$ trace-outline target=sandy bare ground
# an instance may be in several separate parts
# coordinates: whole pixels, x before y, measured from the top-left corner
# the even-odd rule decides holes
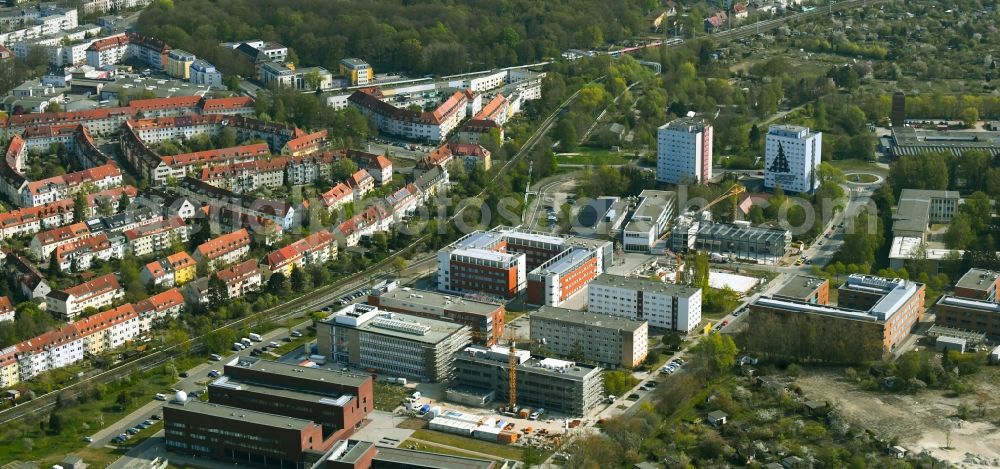
[[[847,420],[868,429],[885,438],[898,437],[901,446],[914,453],[927,452],[938,459],[948,462],[958,467],[1000,467],[1000,429],[997,425],[1000,406],[1000,388],[997,384],[1000,373],[995,369],[981,371],[977,376],[976,393],[959,397],[949,397],[942,391],[928,390],[912,395],[881,394],[862,390],[856,385],[846,382],[839,373],[822,371],[806,373],[795,381],[809,399],[824,400],[841,409]],[[963,403],[970,409],[968,422],[957,417],[958,407]],[[951,442],[951,449],[946,449],[949,431]],[[981,409],[986,415],[981,417]]]

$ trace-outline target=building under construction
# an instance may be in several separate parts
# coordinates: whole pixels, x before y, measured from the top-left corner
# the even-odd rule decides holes
[[[515,350],[516,372],[516,403],[520,406],[528,406],[575,416],[584,416],[603,401],[603,381],[601,368],[550,358],[532,357],[528,350]],[[452,384],[461,394],[490,395],[496,401],[508,403],[510,382],[509,376],[510,348],[501,346],[488,347],[470,346],[455,355],[455,372]],[[451,400],[457,394],[449,391],[448,395]]]

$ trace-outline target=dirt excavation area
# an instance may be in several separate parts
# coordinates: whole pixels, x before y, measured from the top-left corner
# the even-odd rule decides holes
[[[865,428],[886,439],[898,438],[899,445],[916,454],[923,452],[957,467],[1000,467],[1000,391],[1000,367],[983,368],[974,378],[974,391],[956,397],[950,391],[925,390],[912,394],[899,394],[877,391],[867,391],[846,380],[843,373],[823,370],[806,372],[794,380],[808,399],[826,401],[839,410],[848,422]]]

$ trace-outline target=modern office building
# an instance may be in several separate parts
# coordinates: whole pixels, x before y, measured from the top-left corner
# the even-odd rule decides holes
[[[374,407],[371,376],[304,367],[273,361],[260,360],[252,357],[236,357],[225,365],[222,376],[211,382],[208,387],[209,400],[213,403],[313,421],[322,425],[324,440],[331,438],[341,439],[348,437],[363,424]]]
[[[325,440],[322,425],[311,420],[291,417],[188,399],[183,400],[174,399],[163,406],[164,436],[166,450],[207,458],[228,461],[238,464],[260,467],[307,468],[337,441],[331,438]]]
[[[821,161],[822,147],[822,132],[813,132],[807,127],[790,125],[772,125],[766,136],[765,161],[765,188],[772,189],[779,185],[785,193],[810,193],[820,186],[816,172]]]
[[[648,325],[646,321],[546,306],[542,306],[539,310],[530,315],[530,335],[533,343],[538,344],[547,352],[562,356],[600,364],[608,368],[633,368],[641,364],[648,352]]]
[[[824,305],[829,304],[829,297],[830,283],[828,279],[802,275],[795,275],[778,290],[773,296],[780,299],[789,299],[813,304]]]
[[[317,323],[317,342],[320,354],[334,361],[373,370],[386,375],[434,381],[446,381],[452,377],[454,355],[470,342],[470,330],[465,325],[384,311],[372,306],[363,304],[353,304],[345,307]]]
[[[685,117],[677,119],[658,128],[657,135],[657,160],[656,181],[674,184],[693,184],[706,183],[712,177],[713,147],[713,126],[702,118]]]
[[[701,323],[702,293],[700,288],[665,283],[647,279],[626,277],[608,274],[602,274],[590,283],[588,290],[588,311],[592,313],[628,318],[648,322],[651,327],[673,330],[687,333],[695,329]]]
[[[471,233],[438,251],[438,290],[460,294],[480,294],[502,299],[510,299],[527,291],[529,303],[558,305],[579,291],[595,276],[601,273],[611,262],[613,255],[612,242],[576,237],[561,237],[498,226],[492,230]]]
[[[224,366],[224,374],[209,384],[208,393],[210,403],[191,398],[181,391],[164,406],[163,414],[166,448],[170,451],[258,467],[311,468],[339,441],[350,436],[361,426],[373,408],[372,378],[368,376],[303,367],[248,357],[236,357]]]
[[[397,312],[420,317],[450,321],[469,327],[473,341],[493,346],[502,338],[505,325],[505,306],[499,302],[493,303],[431,291],[406,288],[395,288],[390,290],[373,290],[368,297],[368,303],[385,311]]]
[[[369,84],[374,78],[374,71],[368,63],[358,58],[345,58],[340,61],[339,68],[341,75],[348,77],[351,86],[364,86]]]
[[[173,77],[186,80],[190,79],[191,75],[190,70],[192,65],[197,58],[195,54],[179,49],[173,49],[168,52],[167,57],[167,74]]]
[[[695,249],[719,254],[735,258],[739,260],[769,264],[774,263],[784,256],[792,241],[792,236],[789,230],[759,226],[753,226],[747,221],[738,221],[733,223],[721,223],[703,222],[699,224],[694,244]]]
[[[858,360],[880,359],[884,354],[893,352],[909,335],[914,326],[922,319],[925,309],[924,300],[925,288],[923,284],[901,279],[892,279],[852,273],[838,291],[838,304],[834,306],[809,303],[802,301],[772,297],[762,297],[751,303],[750,310],[755,316],[753,322],[757,322],[757,315],[767,315],[769,319],[788,326],[787,333],[794,334],[799,333],[792,326],[797,318],[808,315],[808,324],[817,340],[840,335],[866,336],[874,346],[869,350],[857,350]]]
[[[999,302],[997,295],[997,291],[1000,286],[1000,272],[973,268],[966,272],[958,281],[955,286],[954,292],[954,296],[992,302]]]
[[[639,196],[640,200],[630,219],[622,230],[623,247],[625,251],[634,252],[651,252],[655,248],[657,243],[667,232],[668,224],[675,214],[676,192],[652,190],[648,189],[642,191]]]
[[[1000,341],[1000,304],[992,301],[945,295],[940,298],[934,307],[935,319],[935,324],[961,330],[985,334],[990,341]]]
[[[540,408],[575,416],[585,416],[603,401],[603,388],[602,369],[563,360],[534,357],[527,350],[517,350],[516,354],[516,404]],[[502,346],[484,347],[470,346],[455,355],[455,378],[452,385],[462,388],[474,390],[490,396],[495,400],[506,403],[508,399],[510,348]]]

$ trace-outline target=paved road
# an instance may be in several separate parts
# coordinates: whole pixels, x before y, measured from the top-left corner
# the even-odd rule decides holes
[[[111,439],[131,428],[148,419],[155,414],[161,415],[161,411],[164,401],[154,400],[154,396],[148,396],[150,402],[114,423],[107,426],[93,435],[94,440],[89,446],[95,448],[99,448],[109,444]],[[172,388],[190,393],[205,390],[205,382],[209,380],[208,373],[213,369],[222,371],[224,363],[229,361],[237,355],[244,357],[250,356],[251,347],[236,354],[229,351],[220,362],[204,362],[185,372],[189,376],[181,378]],[[262,335],[262,343],[254,343],[254,348],[272,341],[283,343],[283,339],[289,336],[290,329],[281,328]],[[312,321],[304,321],[293,328],[297,330],[305,328]],[[168,389],[157,391],[164,394],[169,398],[173,397],[174,392]],[[177,370],[182,373],[186,370]]]

